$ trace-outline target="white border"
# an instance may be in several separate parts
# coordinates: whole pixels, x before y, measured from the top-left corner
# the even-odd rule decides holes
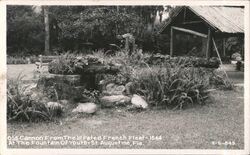
[[[250,85],[249,78],[250,74],[249,69],[250,64],[249,45],[249,16],[250,18],[249,9],[249,0],[243,1],[213,1],[197,0],[189,1],[177,0],[173,1],[159,0],[155,1],[151,0],[116,0],[97,0],[89,1],[91,0],[80,1],[82,0],[74,1],[61,1],[57,0],[51,1],[47,0],[43,1],[34,1],[29,0],[21,1],[0,1],[0,17],[1,25],[0,34],[1,38],[0,47],[1,50],[0,55],[1,60],[0,63],[0,84],[1,88],[0,93],[0,122],[1,120],[0,129],[0,155],[11,154],[27,154],[25,155],[34,154],[224,154],[232,154],[236,155],[241,154],[250,154],[249,149],[250,148],[249,143],[249,124],[250,116],[249,118],[250,96],[250,90],[248,86]],[[6,138],[7,131],[6,118],[6,93],[2,93],[6,91],[6,5],[16,5],[160,5],[225,5],[232,5],[236,6],[243,5],[245,6],[245,21],[244,25],[245,29],[245,73],[244,77],[245,81],[244,88],[244,123],[244,150],[228,150],[192,149],[183,149],[179,150],[173,149],[169,150],[165,149],[103,149],[7,149]]]

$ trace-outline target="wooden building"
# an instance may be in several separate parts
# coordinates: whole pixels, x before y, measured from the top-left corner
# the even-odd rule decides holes
[[[188,52],[193,52],[200,56],[209,58],[209,57],[221,55],[222,56],[226,56],[225,43],[225,39],[229,37],[235,36],[240,37],[244,40],[244,7],[220,6],[183,6],[179,7],[176,7],[173,11],[165,25],[164,25],[160,31],[160,33],[166,33],[170,34],[170,55],[181,55],[188,54]],[[217,43],[221,40],[220,44]],[[222,47],[218,47],[219,44]]]

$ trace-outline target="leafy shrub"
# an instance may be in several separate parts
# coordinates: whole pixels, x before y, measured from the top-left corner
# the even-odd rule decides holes
[[[20,57],[8,56],[7,59],[7,64],[27,64],[28,62],[26,58],[22,57]]]
[[[7,56],[7,64],[21,64],[36,63],[34,62],[38,61],[38,57],[36,56],[25,56],[27,57],[21,56]]]
[[[87,102],[99,103],[99,97],[98,96],[100,92],[96,90],[92,90],[92,91],[85,89],[84,89],[82,93],[82,95],[83,97],[88,99],[89,101]]]
[[[7,85],[7,120],[11,121],[12,120],[32,121],[41,120],[51,120],[52,116],[49,109],[47,108],[45,104],[40,102],[39,100],[35,100],[30,96],[24,93],[26,90],[28,88],[23,86],[21,81],[22,81],[23,76],[21,76],[21,74],[16,78],[18,79],[12,79],[8,80]]]
[[[142,51],[138,49],[136,49],[130,56],[127,51],[123,50],[117,51],[114,55],[110,56],[105,56],[105,54],[104,53],[100,54],[101,53],[96,54],[96,56],[101,56],[102,60],[108,64],[111,64],[118,63],[126,66],[137,67],[145,66],[145,62],[146,63],[151,66],[154,65],[160,65],[163,63],[168,63],[172,65],[170,66],[173,66],[177,63],[181,64],[185,64],[187,66],[201,67],[210,68],[218,68],[220,64],[219,60],[217,57],[213,57],[209,59],[205,58],[189,56],[185,56],[171,57],[169,55],[165,55],[157,53],[158,54],[146,53],[142,53]]]
[[[217,88],[225,90],[232,90],[234,89],[234,85],[232,81],[229,79],[225,72],[221,71],[214,71],[210,77],[210,85]]]
[[[236,70],[240,71],[244,71],[244,61],[237,61],[236,66]]]
[[[118,72],[115,74],[103,74],[99,75],[99,77],[98,81],[103,81],[102,85],[106,85],[109,83],[113,83],[121,85],[125,85],[127,83],[131,80],[131,75],[133,71],[134,68],[139,68],[143,66],[145,66],[145,64],[144,60],[147,55],[148,54],[143,54],[142,52],[138,50],[134,51],[130,56],[128,52],[129,51],[123,50],[119,50],[121,51],[117,51],[114,55],[110,56],[104,55],[106,54],[99,54],[101,53],[97,54],[100,55],[102,60],[103,60],[104,64],[107,64],[111,66],[115,65],[119,66],[119,72]]]
[[[49,73],[60,74],[74,74],[76,71],[77,67],[74,63],[74,62],[76,59],[75,55],[67,53],[64,55],[62,55],[57,58],[59,59],[56,59],[49,63],[48,68]]]
[[[102,61],[92,55],[79,55],[67,53],[62,55],[61,55],[56,59],[49,63],[48,68],[49,73],[58,74],[63,74],[67,75],[74,74],[79,74],[84,67],[84,66],[88,66],[90,64],[101,64],[102,62]]]
[[[162,63],[168,63],[172,65],[173,66],[177,63],[181,64],[185,64],[187,66],[201,67],[210,68],[218,68],[220,64],[219,59],[215,57],[213,57],[209,59],[197,57],[187,56],[189,57],[185,56],[171,57],[168,55],[155,54],[148,57],[146,57],[145,62],[151,65],[158,65]]]
[[[149,67],[134,71],[133,73],[134,89],[136,93],[145,96],[146,100],[150,105],[155,106],[160,105],[165,106],[168,108],[181,109],[188,105],[197,103],[198,104],[203,104],[205,99],[207,98],[207,94],[208,80],[206,80],[205,74],[201,74],[200,69],[196,69],[193,67],[188,68],[181,64],[177,64],[172,68],[168,63],[163,67],[156,67],[158,68]]]

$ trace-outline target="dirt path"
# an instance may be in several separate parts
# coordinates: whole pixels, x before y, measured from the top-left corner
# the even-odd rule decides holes
[[[35,64],[21,64],[17,65],[7,65],[7,77],[8,79],[13,78],[19,77],[18,76],[19,74],[24,75],[23,80],[27,81],[31,80],[32,81],[37,80],[39,73],[37,72],[37,68]],[[46,65],[44,68],[43,66],[43,71],[46,71],[47,69]]]

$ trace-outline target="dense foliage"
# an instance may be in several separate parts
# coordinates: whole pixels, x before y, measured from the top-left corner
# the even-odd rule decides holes
[[[14,53],[20,55],[37,54],[42,52],[44,48],[44,35],[43,28],[44,30],[43,20],[43,16],[40,14],[34,12],[32,6],[15,6],[9,5],[11,6],[7,6],[7,54],[13,55]]]
[[[19,6],[9,5],[7,8],[7,55],[15,55],[44,54],[53,55],[60,52],[73,51],[85,53],[94,49],[117,50],[125,44],[118,36],[127,33],[132,33],[134,36],[136,41],[137,47],[146,51],[169,54],[169,34],[158,34],[158,31],[169,19],[163,20],[163,14],[172,14],[173,6]],[[243,56],[243,38],[232,37],[226,39],[226,53],[230,56],[234,53],[240,51]],[[192,44],[199,44],[199,40],[191,39],[184,39]],[[216,40],[220,51],[222,51],[221,46],[223,41]],[[45,53],[45,45],[49,45],[50,49],[49,53]],[[45,22],[46,15],[48,15],[49,22]],[[223,60],[228,61],[229,57],[222,57]],[[189,51],[193,48],[192,47],[191,45],[189,49],[185,49]],[[49,29],[49,31],[45,31],[45,27]],[[179,50],[177,46],[177,52],[183,50]],[[44,11],[45,7],[47,11]]]
[[[157,35],[155,33],[158,27],[156,21],[157,14],[162,22],[162,15],[164,11],[169,11],[170,7],[156,6],[45,6],[49,13],[49,34],[51,55],[53,52],[72,51],[85,52],[90,49],[97,49],[101,48],[107,50],[111,48],[110,44],[114,44],[121,45],[121,40],[117,39],[117,35],[121,35],[129,32],[135,35],[138,46],[147,50],[151,50],[159,45],[156,40]],[[8,40],[7,44],[8,48],[8,54],[12,55],[17,53],[24,52],[25,54],[32,53],[36,54],[39,53],[44,53],[44,36],[47,35],[44,30],[44,23],[44,6],[7,6],[7,32]],[[151,46],[148,46],[150,42]]]
[[[131,56],[124,50],[115,52],[115,55],[109,55],[105,54],[102,50],[99,50],[87,55],[79,54],[69,54],[71,53],[62,54],[56,59],[49,63],[48,68],[49,73],[58,74],[82,74],[86,72],[87,66],[92,67],[90,66],[97,63],[99,68],[103,67],[102,69],[104,70],[108,68],[117,64],[119,65],[130,66],[131,68],[145,66],[146,63],[151,66],[165,64],[165,66],[169,65],[173,67],[177,64],[185,65],[183,66],[188,67],[197,67],[214,68],[218,68],[220,64],[219,60],[215,57],[208,59],[204,58],[190,57],[171,57],[168,55],[157,54],[147,53],[143,53],[139,50],[136,50]],[[121,67],[120,73],[123,74],[128,72]]]

